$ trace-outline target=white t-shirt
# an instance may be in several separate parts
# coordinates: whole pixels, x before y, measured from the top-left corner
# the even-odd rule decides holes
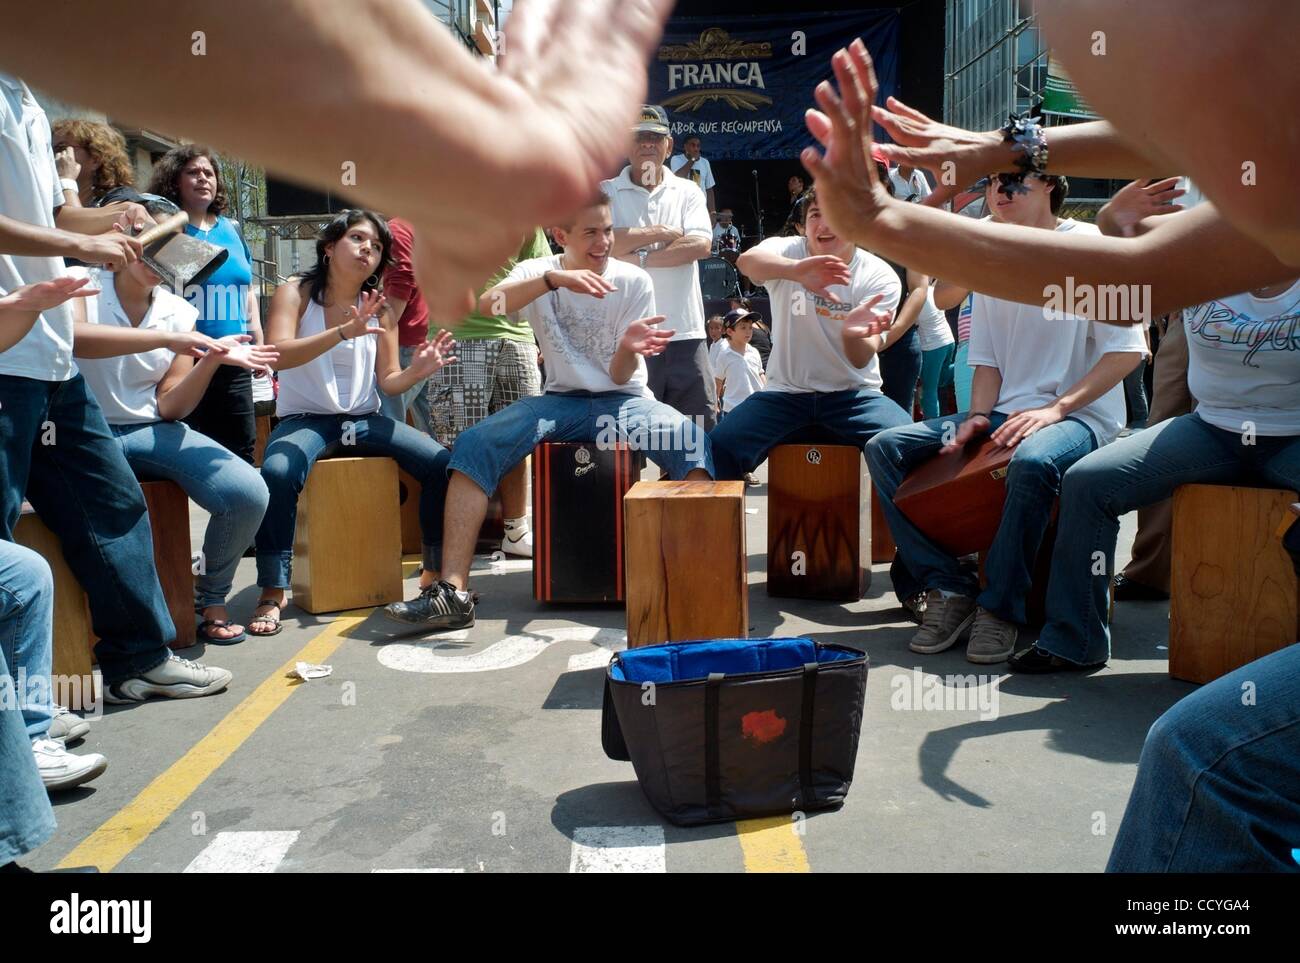
[[[52,133],[47,117],[23,81],[0,72],[0,215],[45,228],[55,228],[54,211],[65,203],[52,150]],[[0,355],[0,374],[52,382],[65,381],[73,377],[77,370],[72,356],[73,316],[69,303],[43,311],[25,338]],[[62,258],[0,254],[0,295],[9,293],[24,285],[57,278],[66,275]]]
[[[594,392],[617,392],[651,398],[644,359],[638,356],[636,371],[626,384],[617,384],[610,378],[610,367],[622,337],[633,321],[657,315],[654,288],[647,271],[610,257],[602,276],[617,288],[601,299],[563,289],[548,291],[518,312],[533,327],[546,363],[546,393],[579,391]],[[551,270],[563,270],[563,254],[519,261],[502,283],[538,278]]]
[[[873,356],[864,368],[854,367],[844,353],[841,333],[845,316],[858,305],[878,294],[884,294],[878,309],[896,311],[903,288],[895,271],[883,260],[858,247],[849,265],[852,279],[849,285],[839,285],[828,289],[834,300],[829,302],[792,281],[772,278],[766,282],[772,310],[772,348],[767,367],[768,390],[791,392],[825,392],[866,389],[877,395],[882,391],[878,357]],[[762,250],[796,260],[810,256],[805,237],[772,237],[757,247]]]
[[[741,238],[740,234],[734,223],[724,228],[721,224],[714,226],[713,231],[714,244],[718,245],[721,239],[724,235],[728,235],[734,238],[734,250],[739,251]]]
[[[719,355],[715,376],[724,381],[723,400],[723,412],[730,412],[752,394],[763,389],[763,371],[761,357],[756,349],[751,345],[746,345],[743,355],[730,347]]]
[[[935,305],[933,297],[933,285],[927,291],[926,300],[919,313],[916,325],[922,351],[928,351],[944,347],[954,342],[954,337],[945,313]]]
[[[175,353],[168,348],[157,348],[150,351],[100,359],[80,359],[77,365],[110,425],[152,423],[162,420],[158,412],[157,387],[175,359]],[[150,306],[137,329],[173,332],[193,331],[199,313],[190,303],[159,285],[154,289]],[[95,299],[96,310],[90,313],[95,324],[125,328],[134,328],[115,291],[116,275],[106,271],[100,276],[101,292]]]
[[[968,363],[997,368],[1003,377],[995,410],[1005,414],[1042,407],[1055,401],[1089,372],[1105,354],[1119,352],[1148,353],[1142,325],[1118,326],[1067,315],[1063,318],[1047,317],[1045,307],[1007,301],[973,292]],[[1110,443],[1125,426],[1127,419],[1122,382],[1071,416],[1085,423],[1094,432],[1099,446]],[[1057,226],[1056,231],[1100,234],[1095,225],[1066,219]]]
[[[701,156],[692,169],[690,180],[700,187],[702,191],[708,191],[717,185],[708,160]],[[689,162],[684,154],[678,154],[670,159],[669,167],[674,174]]]
[[[660,224],[680,229],[686,235],[712,239],[712,226],[703,193],[693,188],[689,182],[663,170],[660,184],[652,192],[633,182],[629,165],[615,178],[602,182],[601,189],[611,198],[613,225],[617,228],[646,227]],[[703,303],[697,263],[689,262],[675,267],[647,269],[653,284],[655,302],[659,313],[665,315],[664,327],[675,331],[674,341],[702,338],[706,336]]]
[[[730,349],[728,340],[724,335],[708,347],[708,358],[711,369],[716,374],[717,371],[718,359],[721,353]]]
[[[933,189],[920,169],[914,169],[911,176],[907,178],[903,177],[898,167],[890,167],[889,173],[890,179],[895,191],[894,196],[899,199],[912,202],[919,203],[931,194]]]
[[[1189,354],[1188,388],[1198,403],[1195,411],[1206,422],[1224,430],[1240,434],[1247,430],[1247,422],[1254,425],[1254,434],[1266,436],[1300,436],[1300,281],[1278,296],[1265,299],[1246,293],[1224,297],[1183,310]]]

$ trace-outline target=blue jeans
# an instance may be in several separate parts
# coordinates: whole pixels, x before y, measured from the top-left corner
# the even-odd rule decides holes
[[[87,594],[94,632],[101,638],[94,649],[106,685],[150,671],[167,660],[174,629],[157,574],[146,504],[138,482],[81,375],[64,382],[50,382],[0,375],[0,499],[2,503],[0,538],[10,542],[25,494],[44,523],[60,538],[65,559]]]
[[[38,847],[52,835],[56,824],[46,791],[33,760],[32,741],[45,736],[50,722],[50,706],[26,706],[26,692],[15,692],[23,701],[22,711],[8,703],[0,705],[0,866]],[[49,567],[39,555],[21,546],[0,542],[0,681],[0,685],[15,686],[19,667],[25,668],[29,680],[34,676],[43,676],[48,684],[51,671],[53,585]]]
[[[879,360],[883,394],[906,412],[910,420],[912,416],[917,385],[922,369],[922,353],[917,329],[914,324],[904,335],[878,355]]]
[[[288,588],[291,583],[292,553],[299,496],[317,459],[331,455],[343,457],[379,456],[391,458],[422,485],[419,513],[422,535],[424,568],[437,571],[441,566],[442,514],[446,491],[449,452],[423,432],[377,413],[369,415],[291,415],[281,418],[267,441],[261,472],[269,494],[268,506],[255,538],[258,586],[265,588]],[[357,498],[381,497],[381,493],[357,492]],[[397,491],[392,492],[395,511]]]
[[[200,570],[195,580],[195,611],[224,604],[231,589],[237,565],[260,524],[268,502],[268,490],[257,470],[221,445],[182,422],[159,421],[154,423],[112,426],[129,465],[141,481],[164,480],[175,482],[202,508],[211,515],[204,537]]]
[[[889,398],[866,390],[848,390],[824,393],[806,392],[795,393],[766,390],[752,395],[731,411],[710,435],[719,479],[738,480],[762,463],[772,449],[782,443],[813,442],[844,442],[862,449],[879,431],[910,423],[911,417]]]
[[[970,409],[970,404],[973,376],[973,367],[968,363],[969,341],[963,341],[957,346],[953,366],[953,381],[956,404],[959,411],[966,411]]]
[[[460,434],[452,455],[450,469],[464,474],[490,497],[503,477],[543,441],[583,441],[610,447],[621,441],[642,452],[675,480],[683,479],[692,469],[701,468],[716,478],[709,439],[701,427],[668,405],[651,398],[617,392],[550,393],[521,398]]]
[[[404,423],[407,410],[412,411],[415,427],[427,434],[433,435],[428,392],[429,379],[427,377],[405,391],[401,396],[389,395],[380,390],[381,407],[380,411],[385,416]],[[403,369],[409,367],[418,346],[400,345],[399,350],[400,363]]]
[[[940,589],[976,599],[980,606],[1007,622],[1025,623],[1025,601],[1031,585],[1033,565],[1050,520],[1052,508],[1067,469],[1096,448],[1096,439],[1089,427],[1071,417],[1039,430],[1018,445],[1008,467],[1005,501],[999,526],[984,563],[988,586],[980,592],[977,576],[962,569],[959,561],[920,532],[894,505],[893,498],[907,473],[937,452],[965,418],[965,414],[921,422],[881,433],[868,444],[866,454],[870,472],[901,560],[922,590]],[[1006,414],[993,412],[991,430],[1006,422]],[[901,601],[913,594],[895,582],[895,589]]]
[[[952,360],[955,353],[955,347],[952,343],[923,352],[921,379],[921,396],[922,416],[926,419],[936,418],[940,415],[939,387],[952,378]]]
[[[1194,413],[1174,418],[1118,440],[1077,463],[1066,476],[1061,498],[1060,517],[1046,605],[1048,622],[1036,643],[1041,649],[1078,664],[1102,663],[1109,658],[1108,597],[1120,516],[1169,497],[1177,486],[1190,483],[1223,484],[1260,482],[1294,490],[1300,482],[1300,437],[1252,437],[1253,444],[1244,444],[1242,435],[1212,427]],[[1094,572],[1093,556],[1098,552],[1105,554],[1104,571]]]
[[[1292,848],[1300,846],[1300,645],[1292,645],[1222,676],[1175,704],[1151,726],[1142,751],[1136,780],[1108,862],[1107,872],[1228,873],[1298,871]]]

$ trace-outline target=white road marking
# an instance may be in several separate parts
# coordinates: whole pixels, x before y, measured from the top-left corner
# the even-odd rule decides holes
[[[389,644],[379,648],[377,658],[382,665],[400,671],[427,673],[456,673],[489,671],[512,668],[531,661],[548,648],[559,642],[575,641],[590,642],[609,650],[619,642],[625,643],[625,633],[619,630],[589,626],[570,626],[505,637],[478,652],[466,655],[443,655],[436,651],[449,641],[464,641],[467,631],[446,633],[422,642]]]
[[[220,832],[182,872],[189,873],[274,873],[288,851],[299,836],[299,831],[251,831],[247,832]]]
[[[384,874],[405,873],[463,873],[466,871],[462,868],[396,868],[392,869],[372,869],[372,873]]]
[[[601,647],[593,651],[576,654],[570,657],[567,664],[566,671],[570,672],[587,670],[595,668],[605,668],[609,663],[614,653],[626,650],[627,646],[626,635],[620,633],[616,639],[608,640],[602,640],[599,636],[593,641]]]
[[[663,828],[658,825],[639,826],[580,827],[575,829],[572,843],[570,873],[666,873],[666,846]]]

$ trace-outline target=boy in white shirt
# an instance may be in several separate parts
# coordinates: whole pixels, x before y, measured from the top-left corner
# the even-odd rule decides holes
[[[737,267],[756,283],[766,285],[772,305],[772,345],[765,388],[730,413],[710,435],[718,479],[738,479],[753,471],[776,445],[800,437],[822,437],[827,431],[860,448],[879,431],[911,421],[907,413],[882,393],[878,357],[902,289],[895,271],[884,261],[834,234],[823,219],[814,188],[807,193],[803,211],[805,236],[772,238],[740,255]]]
[[[1121,327],[1070,316],[1046,317],[1044,308],[1012,303],[977,293],[973,295],[969,360],[974,370],[970,410],[953,418],[937,418],[883,432],[867,445],[867,462],[902,563],[927,593],[922,625],[910,643],[911,650],[929,655],[948,648],[970,629],[967,660],[983,664],[1005,661],[1014,651],[1018,624],[1026,621],[1025,604],[1034,562],[1066,470],[1084,456],[1115,438],[1126,422],[1121,382],[1146,353],[1142,326]],[[968,442],[987,433],[999,445],[1016,449],[1006,475],[1006,499],[999,528],[986,559],[987,588],[980,592],[978,578],[916,528],[893,504],[893,496],[909,471],[938,452],[959,450]],[[1063,178],[1003,174],[989,179],[985,201],[1007,222],[1061,232],[1100,233],[1094,225],[1056,218],[1067,189]]]
[[[756,392],[763,390],[766,383],[766,378],[759,353],[750,343],[753,331],[753,320],[759,316],[741,310],[729,312],[724,321],[724,326],[727,349],[720,354],[714,368],[722,414],[729,413]]]
[[[622,441],[642,450],[673,479],[707,480],[714,476],[708,437],[695,423],[650,395],[645,358],[662,352],[676,332],[657,327],[665,318],[655,315],[654,289],[648,273],[613,257],[614,233],[609,197],[603,196],[552,232],[564,254],[520,261],[502,282],[482,294],[478,309],[489,316],[517,312],[531,324],[546,360],[547,380],[544,395],[522,398],[461,434],[453,451],[445,512],[441,571],[415,601],[390,604],[385,611],[389,617],[433,631],[473,626],[476,602],[466,588],[473,551],[491,496],[501,479],[543,440],[595,442],[598,446]]]

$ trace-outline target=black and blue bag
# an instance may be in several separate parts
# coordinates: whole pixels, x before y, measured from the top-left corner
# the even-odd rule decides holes
[[[609,758],[632,762],[641,787],[654,808],[676,825],[690,825],[833,808],[843,803],[853,777],[866,689],[868,659],[857,649],[800,638],[703,641],[649,646],[616,654],[607,670],[602,719],[602,745]]]

